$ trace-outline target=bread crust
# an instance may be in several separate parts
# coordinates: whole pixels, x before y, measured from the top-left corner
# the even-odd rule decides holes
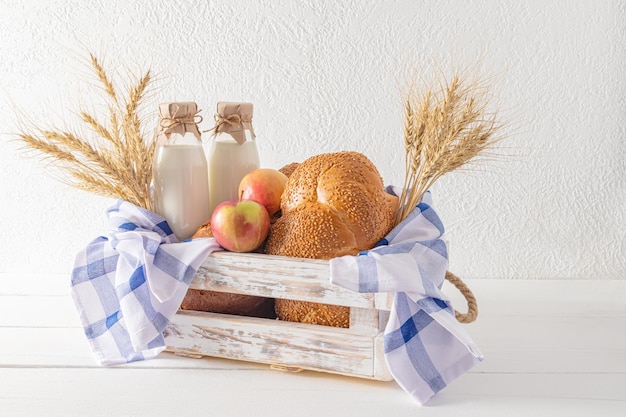
[[[193,233],[192,239],[199,238],[206,238],[213,237],[210,219],[204,223],[200,226],[198,228],[194,234]]]
[[[317,155],[298,165],[288,179],[281,201],[281,216],[271,228],[266,247],[267,254],[322,259],[328,259],[349,254],[354,255],[373,246],[390,231],[393,226],[399,202],[398,198],[385,192],[382,178],[373,163],[363,154],[350,151]]]
[[[317,155],[299,164],[289,176],[281,201],[281,216],[272,224],[265,248],[266,253],[284,256],[320,259],[329,259],[340,256],[357,254],[363,250],[370,249],[392,229],[399,202],[397,197],[389,194],[385,191],[382,178],[373,163],[364,154],[348,151]],[[346,307],[289,300],[276,300],[276,311],[279,318],[284,320],[341,327],[349,327],[350,308]]]
[[[230,314],[254,317],[269,318],[275,318],[274,303],[273,299],[257,296],[227,293],[205,290],[189,289],[186,294],[181,304],[181,309],[188,310],[210,312],[225,314]]]
[[[294,170],[298,167],[300,163],[298,162],[292,162],[292,163],[285,165],[278,170],[288,177],[292,174]]]

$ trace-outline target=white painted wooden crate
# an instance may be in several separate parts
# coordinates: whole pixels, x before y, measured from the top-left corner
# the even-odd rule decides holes
[[[313,370],[379,380],[392,380],[384,360],[383,341],[383,331],[388,320],[393,294],[356,293],[329,283],[329,261],[275,256],[251,253],[239,254],[225,251],[214,253],[208,257],[193,279],[190,288],[277,298],[325,303],[350,307],[350,328],[338,328],[251,317],[182,310],[177,313],[165,333],[167,350],[182,355],[195,357],[210,356],[263,363],[285,370]]]

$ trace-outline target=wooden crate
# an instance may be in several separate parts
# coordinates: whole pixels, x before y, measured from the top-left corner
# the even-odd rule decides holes
[[[182,310],[177,313],[165,333],[167,350],[181,355],[195,357],[210,356],[263,363],[285,370],[313,370],[379,380],[392,380],[384,360],[383,331],[388,320],[393,294],[357,293],[329,283],[329,261],[284,257],[250,253],[217,252],[209,256],[195,276],[190,288],[295,300],[318,302],[351,307],[350,328],[338,328],[267,319]]]

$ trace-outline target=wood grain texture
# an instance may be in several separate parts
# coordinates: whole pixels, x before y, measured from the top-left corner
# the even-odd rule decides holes
[[[173,320],[165,334],[168,351],[192,357],[211,356],[264,363],[284,368],[314,370],[358,377],[385,380],[392,380],[385,362],[381,336],[388,318],[388,312],[377,308],[391,308],[391,294],[360,294],[330,284],[328,261],[255,254],[240,254],[229,252],[216,252],[207,258],[192,281],[191,288],[340,305],[351,307],[349,328],[345,329],[275,320],[202,312],[180,311]]]
[[[223,251],[211,254],[198,271],[190,288],[263,296],[273,298],[293,299],[354,307],[390,310],[392,301],[391,294],[358,293],[330,284],[330,273],[328,261],[248,253],[241,254]]]
[[[391,376],[386,368],[382,354],[382,340],[377,332],[368,334],[347,329],[287,322],[274,320],[199,312],[182,311],[177,314],[165,334],[168,351],[192,357],[210,356],[263,363],[289,369],[306,369],[381,380],[391,380]]]

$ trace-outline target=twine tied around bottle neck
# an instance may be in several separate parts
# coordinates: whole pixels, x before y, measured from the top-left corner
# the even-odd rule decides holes
[[[216,123],[214,127],[207,131],[213,131],[213,137],[220,133],[228,133],[240,145],[246,142],[245,130],[250,132],[251,140],[256,138],[252,124],[252,103],[236,103],[220,102],[218,105],[218,112],[213,116]]]
[[[192,131],[194,130],[187,125],[194,125],[196,126],[203,121],[202,115],[198,114],[201,110],[199,110],[196,114],[184,117],[166,118],[161,118],[159,125],[165,134],[170,134],[177,126],[181,126],[184,131]]]
[[[200,140],[201,134],[198,128],[198,124],[202,122],[203,118],[200,114],[201,110],[197,109],[197,105],[192,102],[184,102],[182,103],[164,103],[159,106],[159,127],[157,136],[162,137],[168,140],[172,134],[176,133],[184,136],[187,133],[191,133]]]

